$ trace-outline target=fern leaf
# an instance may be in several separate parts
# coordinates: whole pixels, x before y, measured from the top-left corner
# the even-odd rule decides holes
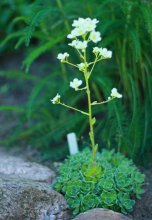
[[[25,67],[26,72],[28,72],[31,65],[40,55],[49,50],[55,45],[62,40],[65,36],[65,35],[61,36],[60,36],[55,39],[50,39],[50,41],[40,46],[33,50],[32,51],[25,59],[23,62],[23,66]]]

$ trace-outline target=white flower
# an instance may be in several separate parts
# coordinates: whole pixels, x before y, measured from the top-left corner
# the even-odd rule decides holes
[[[78,18],[78,20],[74,20],[72,25],[73,27],[82,28],[87,32],[89,32],[95,30],[96,26],[96,25],[99,21],[97,19],[93,19],[87,18],[86,19],[82,18]]]
[[[105,48],[100,48],[100,55],[104,57],[105,58],[111,58],[112,56],[112,51],[109,51]]]
[[[96,27],[96,23],[100,22],[96,19],[92,19],[92,21],[90,18],[86,18],[85,23],[85,27],[86,31],[94,31]]]
[[[78,41],[76,44],[76,49],[78,49],[82,50],[86,49],[87,45],[87,41]]]
[[[61,60],[61,62],[64,62],[67,57],[69,57],[69,55],[66,51],[65,53],[59,53],[57,57],[57,59]]]
[[[67,39],[68,38],[72,39],[77,37],[80,36],[84,35],[86,32],[85,28],[81,26],[82,27],[78,27],[72,30],[70,34],[67,35]]]
[[[113,88],[111,91],[111,97],[122,98],[122,95],[119,93],[118,92],[116,88]]]
[[[76,35],[72,34],[72,31],[71,33],[67,35],[67,39],[68,38],[70,39],[75,38],[75,36]]]
[[[58,94],[51,100],[50,101],[54,104],[58,104],[60,101],[60,95]]]
[[[85,27],[81,26],[82,27],[75,28],[74,31],[76,36],[80,36],[85,34],[86,32]]]
[[[72,43],[67,44],[71,46],[73,47],[76,47],[78,40],[73,40]]]
[[[93,49],[93,53],[98,54],[100,53],[100,48],[98,47],[94,47]]]
[[[102,41],[101,40],[100,32],[93,31],[90,33],[90,37],[89,37],[91,41],[93,41],[95,43],[100,42],[98,41]]]
[[[77,90],[80,85],[82,84],[82,80],[78,80],[76,77],[71,83],[70,81],[70,87],[76,90]]]
[[[79,27],[83,25],[85,21],[85,19],[83,18],[78,18],[78,20],[74,20],[72,26],[75,27]]]
[[[76,65],[78,66],[78,67],[80,71],[84,71],[85,65],[85,63],[81,63]],[[88,67],[87,63],[86,64]]]
[[[85,41],[73,40],[72,43],[67,44],[77,49],[84,50],[87,46],[87,41]]]
[[[71,39],[76,37],[76,33],[75,30],[76,29],[72,30],[70,34],[67,35],[67,38]]]

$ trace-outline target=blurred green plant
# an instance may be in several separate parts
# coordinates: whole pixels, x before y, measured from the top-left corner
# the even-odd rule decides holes
[[[150,47],[152,44],[152,27],[151,23],[152,19],[152,2],[149,0],[146,1],[142,0],[119,0],[106,0],[99,2],[98,0],[66,1],[64,0],[44,1],[39,0],[28,5],[23,1],[23,6],[26,6],[27,14],[23,12],[20,20],[20,14],[14,18],[16,26],[19,30],[12,30],[0,44],[0,48],[9,47],[10,43],[15,42],[15,49],[24,44],[27,46],[25,58],[23,62],[25,70],[28,71],[34,61],[43,54],[51,50],[55,52],[50,55],[51,65],[50,75],[40,77],[34,86],[28,101],[22,118],[23,122],[16,130],[15,134],[8,138],[6,142],[9,142],[25,138],[34,146],[38,144],[40,148],[45,150],[49,149],[51,145],[56,146],[60,143],[65,146],[64,138],[67,132],[73,129],[76,131],[76,127],[81,127],[77,134],[79,138],[86,129],[86,123],[82,123],[82,117],[76,114],[73,115],[63,109],[59,111],[54,107],[50,110],[48,99],[55,94],[55,90],[60,87],[63,94],[68,94],[70,90],[66,90],[67,82],[69,79],[66,73],[71,71],[73,77],[76,73],[68,67],[69,69],[62,64],[58,67],[54,58],[60,49],[64,50],[66,43],[65,37],[69,31],[69,27],[73,19],[80,17],[87,17],[96,18],[100,20],[99,30],[104,37],[101,46],[110,48],[113,52],[114,56],[110,65],[106,61],[97,67],[96,66],[92,87],[94,98],[100,102],[108,95],[110,90],[115,84],[115,79],[119,85],[119,90],[123,92],[124,98],[122,103],[111,103],[103,109],[99,107],[94,110],[100,122],[95,131],[98,141],[100,147],[116,148],[139,162],[144,159],[146,165],[152,142],[151,133],[152,121],[151,117],[152,107],[152,65],[151,61],[152,51]],[[70,101],[72,105],[76,104],[80,106],[85,104],[80,102],[80,96],[74,96]],[[78,59],[75,53],[72,59]],[[59,76],[62,71],[62,80]],[[28,125],[24,128],[23,123]],[[58,124],[55,123],[58,118]],[[61,83],[63,79],[65,83]],[[67,118],[70,120],[63,120]]]
[[[20,37],[21,33],[20,30],[22,30],[25,25],[24,23],[23,23],[26,18],[31,12],[30,8],[31,8],[29,4],[30,4],[31,1],[30,0],[24,1],[26,0],[3,0],[1,1],[0,2],[0,11],[1,15],[0,22],[0,45],[0,52],[7,51],[9,52],[14,49],[13,47],[14,45],[12,41],[12,39],[16,39],[16,38]],[[9,44],[5,44],[8,42],[9,40]]]

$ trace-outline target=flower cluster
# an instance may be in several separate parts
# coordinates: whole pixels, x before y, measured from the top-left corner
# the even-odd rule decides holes
[[[58,58],[61,62],[65,62],[66,60],[69,56],[70,55],[66,52],[64,53],[59,53],[57,57],[57,60]]]
[[[72,33],[68,34],[67,38],[72,39],[72,42],[68,44],[70,46],[74,48],[79,52],[80,51],[84,52],[87,47],[89,42],[92,41],[93,43],[97,43],[102,40],[100,32],[96,31],[96,25],[99,21],[97,19],[83,18],[78,18],[78,20],[74,20],[72,24],[72,26],[75,28],[70,32]],[[100,59],[104,59],[111,58],[112,56],[112,51],[108,50],[105,48],[94,47],[93,49],[93,53],[97,56],[98,60]],[[66,51],[65,53],[61,54],[63,53],[58,54],[57,58],[62,62],[70,63],[68,61],[69,54]],[[81,67],[78,66],[79,70],[82,71],[83,71]],[[81,39],[78,39],[78,37],[81,37]]]
[[[100,56],[104,58],[111,58],[112,56],[112,51],[109,51],[105,48],[94,47],[93,49],[93,53]]]
[[[98,43],[102,39],[100,34],[101,33],[95,30],[98,22],[100,22],[96,19],[86,18],[77,18],[79,19],[73,21],[72,25],[73,29],[70,34],[68,34],[67,38],[72,39],[72,42],[68,44],[70,46],[76,49],[83,61],[79,64],[74,65],[73,63],[70,63],[68,59],[69,55],[67,52],[61,53],[59,53],[57,57],[60,61],[71,65],[76,67],[81,71],[82,71],[84,74],[86,70],[89,74],[89,69],[91,69],[90,71],[90,75],[94,67],[95,63],[103,59],[107,59],[112,57],[112,51],[108,50],[107,48],[97,47],[93,47],[92,51],[95,56],[95,58],[93,62],[88,63],[87,60],[83,60],[85,59],[85,52],[89,42],[91,41],[94,43]],[[80,87],[83,81],[76,78],[70,82],[70,87],[74,89],[76,91],[85,89],[86,87],[79,89],[79,85]],[[118,93],[117,88],[112,88],[110,96],[106,102],[111,100],[114,98],[122,98],[122,95]],[[53,104],[61,104],[60,99],[60,95],[58,94],[51,100]],[[91,64],[93,66],[90,68]],[[77,38],[80,37],[80,39]]]
[[[96,31],[95,32],[96,25],[99,21],[96,19],[92,19],[88,18],[84,19],[85,18],[79,18],[78,20],[74,20],[73,24],[72,25],[74,28],[71,32],[67,37],[67,38],[72,39],[74,39],[71,44],[70,42],[69,45],[75,48],[83,51],[87,46],[87,44],[90,40],[91,41],[95,43],[101,41],[101,37],[100,32]],[[82,37],[82,41],[78,40],[77,37],[81,37],[80,36]]]
[[[67,37],[68,38],[72,39],[78,37],[78,36],[82,36],[90,32],[95,32],[96,25],[99,21],[96,19],[92,19],[92,20],[89,18],[83,19],[85,18],[79,18],[78,20],[74,20],[72,25],[74,28],[71,32]]]
[[[100,32],[96,31],[96,26],[99,21],[97,19],[83,18],[77,18],[79,19],[73,21],[72,25],[73,29],[70,34],[68,34],[67,38],[72,39],[72,42],[67,45],[69,45],[76,49],[79,53],[81,56],[81,50],[82,52],[82,56],[87,47],[89,42],[92,41],[93,43],[97,43],[101,41],[101,37]],[[95,55],[95,61],[90,63],[86,63],[88,62],[86,61],[76,65],[73,64],[68,61],[69,54],[67,52],[61,53],[58,54],[57,58],[62,62],[64,62],[73,65],[79,69],[80,71],[85,72],[88,67],[92,64],[97,62],[103,59],[107,59],[112,57],[112,51],[108,50],[106,49],[108,48],[97,47],[93,47],[93,52]],[[83,90],[78,87],[83,83],[81,82],[83,81],[76,78],[70,82],[70,87],[76,90]],[[122,95],[118,93],[117,89],[113,88],[111,91],[111,95],[108,98],[109,101],[114,98],[122,98]],[[58,94],[51,100],[53,104],[59,104],[60,102],[60,95]],[[79,41],[78,37],[82,37]]]

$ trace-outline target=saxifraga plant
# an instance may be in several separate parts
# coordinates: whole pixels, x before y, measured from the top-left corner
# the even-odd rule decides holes
[[[91,100],[90,83],[90,78],[96,63],[104,59],[107,59],[112,57],[112,52],[107,50],[106,48],[102,48],[96,47],[93,48],[93,52],[95,56],[93,61],[89,62],[88,60],[87,53],[87,47],[90,42],[95,44],[101,41],[101,39],[100,32],[96,31],[95,32],[96,25],[99,21],[97,19],[93,19],[87,18],[85,19],[81,18],[77,19],[79,20],[74,20],[73,24],[72,25],[74,28],[71,32],[67,37],[70,39],[73,39],[71,44],[70,42],[69,45],[76,49],[80,57],[81,63],[76,65],[72,63],[68,60],[69,55],[67,52],[58,54],[57,58],[63,63],[66,63],[75,67],[79,69],[83,74],[85,81],[85,85],[82,89],[80,87],[83,81],[76,78],[72,81],[70,83],[70,87],[71,87],[77,91],[82,91],[82,90],[86,91],[87,96],[88,108],[88,112],[83,111],[75,108],[63,103],[60,99],[60,95],[58,94],[51,100],[53,104],[59,104],[65,107],[72,109],[81,113],[87,116],[89,120],[89,125],[90,129],[89,134],[90,139],[92,148],[92,156],[94,164],[95,166],[96,160],[96,153],[98,148],[98,144],[95,143],[94,130],[94,124],[96,123],[96,119],[97,118],[93,117],[92,108],[93,106],[98,105],[104,104],[116,98],[122,98],[122,95],[118,93],[116,88],[111,89],[111,94],[108,98],[107,100],[101,102],[93,101]],[[81,40],[78,39],[80,36]]]
[[[96,63],[107,58],[111,58],[112,52],[104,48],[94,47],[93,52],[95,56],[94,61],[89,62],[87,59],[87,47],[90,42],[97,43],[101,41],[100,32],[95,31],[96,25],[99,21],[96,19],[85,18],[80,18],[74,21],[72,25],[74,28],[67,37],[74,40],[69,45],[75,48],[80,56],[82,62],[75,65],[68,60],[69,55],[67,52],[58,54],[57,58],[62,62],[69,64],[79,69],[83,74],[85,81],[85,86],[81,89],[82,80],[75,78],[69,85],[76,91],[84,90],[87,94],[88,106],[88,112],[70,106],[62,102],[59,93],[51,100],[53,104],[59,104],[65,107],[72,109],[81,113],[88,117],[90,129],[89,135],[90,137],[92,152],[88,151],[82,152],[70,157],[66,161],[59,169],[59,176],[54,185],[55,189],[65,195],[69,205],[72,210],[74,215],[92,208],[99,207],[108,208],[125,213],[132,211],[133,206],[135,203],[135,195],[138,199],[143,192],[142,187],[144,180],[144,175],[139,172],[132,162],[119,153],[114,153],[114,151],[108,151],[106,150],[101,153],[98,153],[98,144],[95,143],[94,132],[94,125],[96,121],[95,117],[93,117],[92,108],[95,105],[99,105],[107,103],[116,98],[122,98],[122,95],[118,93],[116,88],[112,89],[110,97],[106,100],[102,102],[92,101],[91,99],[90,84],[90,78],[93,70]],[[77,39],[81,36],[81,40]]]
[[[98,170],[96,168],[96,176],[95,171],[92,167],[92,162],[91,153],[88,148],[82,152],[72,156],[70,156],[60,168],[59,171],[59,176],[53,186],[55,190],[63,194],[67,200],[69,206],[72,210],[74,215],[85,211],[89,209],[99,207],[106,208],[121,212],[125,214],[132,211],[136,196],[140,200],[140,196],[144,191],[142,187],[144,180],[144,175],[140,173],[132,161],[127,159],[120,153],[115,153],[112,149],[112,151],[105,150],[101,153],[98,152],[96,155],[96,159]]]

